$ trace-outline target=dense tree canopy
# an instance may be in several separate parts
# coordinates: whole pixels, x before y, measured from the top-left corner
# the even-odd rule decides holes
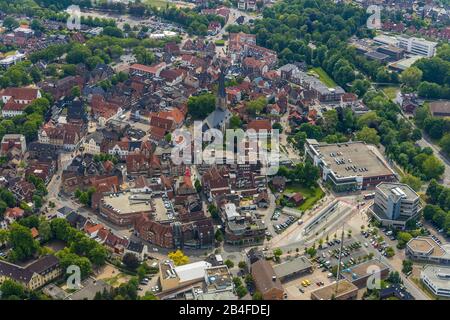
[[[193,96],[189,97],[188,104],[188,111],[189,115],[191,115],[193,119],[198,120],[198,119],[202,120],[215,109],[215,96],[210,93],[204,93],[197,96]]]

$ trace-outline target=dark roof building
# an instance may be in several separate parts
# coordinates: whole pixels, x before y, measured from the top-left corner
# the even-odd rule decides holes
[[[257,261],[251,265],[251,273],[255,283],[256,288],[262,295],[264,300],[282,300],[284,296],[284,291],[282,285],[280,281],[275,274],[274,270],[269,262],[263,259]]]
[[[24,267],[20,266],[1,260],[0,261],[0,282],[2,282],[6,279],[11,279],[21,283],[31,290],[34,290],[42,286],[61,275],[62,271],[60,267],[58,258],[52,255],[48,255],[39,259]]]

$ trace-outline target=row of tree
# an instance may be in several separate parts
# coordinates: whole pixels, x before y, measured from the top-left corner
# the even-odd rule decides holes
[[[423,211],[423,215],[426,220],[431,221],[439,228],[443,229],[448,236],[450,236],[450,188],[442,185],[435,181],[436,180],[431,180],[426,192],[428,205],[427,203]]]
[[[383,95],[382,93],[374,91],[369,91],[364,97],[363,101],[372,111],[360,117],[358,121],[359,125],[363,125],[376,130],[389,158],[393,159],[409,173],[423,180],[439,179],[444,172],[445,168],[443,164],[439,159],[434,156],[432,148],[422,148],[414,143],[421,138],[420,131],[412,129],[411,124],[399,116],[400,111],[398,106]]]
[[[439,144],[445,153],[446,152],[450,156],[450,120],[446,118],[441,118],[433,117],[430,113],[426,104],[416,110],[415,118],[415,122],[417,126],[424,130],[432,139],[439,141]]]
[[[421,59],[414,63],[412,68],[416,68],[421,71],[416,76],[415,82],[418,82],[417,87],[418,94],[422,97],[430,99],[450,99],[450,44],[444,44],[437,48],[437,53],[435,57]]]

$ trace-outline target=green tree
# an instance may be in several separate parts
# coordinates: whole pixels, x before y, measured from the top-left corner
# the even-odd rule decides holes
[[[413,66],[408,68],[401,73],[400,77],[400,81],[405,85],[408,87],[415,89],[419,84],[422,78],[423,72],[418,68]]]
[[[413,267],[413,262],[411,260],[407,260],[407,259],[402,261],[402,272],[405,274],[407,274],[412,271]]]
[[[106,248],[99,244],[97,244],[94,248],[89,251],[88,257],[91,262],[95,265],[100,266],[105,264],[106,259],[108,255]]]
[[[422,185],[422,181],[420,180],[421,179],[410,174],[407,174],[402,177],[401,182],[410,186],[413,190],[418,191],[420,191]]]
[[[225,260],[224,264],[230,269],[234,267],[234,265],[233,261],[229,260],[231,259],[226,259],[228,260]]]
[[[71,90],[71,96],[74,97],[80,97],[81,95],[81,91],[79,86],[74,86]]]
[[[380,141],[380,137],[378,135],[376,130],[372,128],[367,127],[363,127],[361,130],[356,133],[356,139],[360,141],[363,141],[370,144],[379,145]]]
[[[152,293],[148,291],[147,291],[144,296],[139,299],[142,300],[158,300],[157,296],[156,296]]]
[[[247,102],[246,105],[246,112],[251,115],[254,116],[255,116],[261,113],[267,105],[267,101],[265,97],[260,97],[255,100]]]
[[[38,195],[33,195],[32,199],[34,204],[34,207],[37,208],[41,208],[43,203],[42,204],[43,200],[42,197]]]
[[[92,54],[89,48],[80,44],[74,44],[67,54],[66,58],[66,62],[70,64],[72,64],[85,63],[88,58],[91,57]]]
[[[242,121],[238,115],[233,115],[230,119],[230,129],[238,129],[242,128]]]
[[[450,154],[450,133],[446,133],[441,139],[439,143],[439,144],[444,152],[446,152],[449,156]]]
[[[126,267],[132,270],[135,270],[139,265],[139,261],[135,254],[129,253],[127,253],[123,256],[122,261]]]
[[[283,131],[283,126],[280,124],[282,123],[276,122],[272,125],[272,129],[275,129],[279,131],[279,133],[282,133]]]
[[[252,300],[263,300],[263,296],[262,296],[261,292],[257,291],[256,290],[252,297]]]
[[[52,232],[52,233],[56,239],[64,241],[68,241],[69,237],[71,234],[71,228],[67,220],[62,218],[57,218],[51,220],[50,224]]]
[[[11,226],[9,236],[9,242],[12,247],[11,258],[15,261],[19,260],[20,261],[27,259],[33,256],[36,252],[39,246],[37,242],[33,238],[30,229],[17,223],[13,223]]]
[[[246,288],[244,286],[240,286],[236,288],[236,292],[239,298],[241,298],[245,296],[248,292]]]
[[[0,286],[0,292],[2,293],[1,298],[6,300],[13,296],[20,298],[24,297],[25,293],[25,289],[23,285],[18,282],[15,281],[10,279],[7,279],[3,281],[3,282]]]
[[[82,192],[79,197],[80,204],[81,203],[85,205],[87,205],[89,201],[88,193],[86,192]]]
[[[204,93],[197,96],[191,96],[188,100],[188,113],[193,119],[198,120],[202,120],[215,109],[215,96],[210,93]]]
[[[217,242],[223,242],[224,238],[222,232],[221,233],[220,229],[216,229],[218,230],[215,233],[215,238]]]
[[[208,206],[208,210],[211,215],[212,218],[217,221],[218,220],[220,219],[219,212],[218,208],[213,204],[211,204]]]
[[[6,16],[3,21],[3,27],[4,27],[9,31],[10,31],[18,27],[19,27],[19,22],[17,20],[10,16]]]
[[[52,238],[52,234],[51,227],[49,222],[45,220],[41,220],[39,223],[38,229],[40,237],[42,242],[46,242],[50,240]]]
[[[138,63],[146,65],[150,65],[155,61],[155,57],[153,53],[152,52],[147,50],[146,48],[142,46],[139,46],[133,49],[133,51],[134,56],[135,56]]]
[[[392,247],[388,247],[385,249],[386,255],[389,258],[394,256],[395,254],[395,252],[393,248]]]
[[[407,232],[399,232],[397,235],[398,242],[397,246],[400,250],[401,249],[405,247],[407,242],[411,240],[412,238],[411,234]]]
[[[422,165],[423,173],[425,177],[427,180],[434,179],[438,179],[441,177],[445,170],[445,168],[442,162],[438,159],[435,156],[431,155],[424,161]]]
[[[200,180],[196,179],[194,185],[197,192],[200,193],[202,190],[202,186]]]
[[[362,98],[366,92],[367,92],[371,85],[369,81],[367,80],[356,79],[353,83],[352,86],[351,91],[357,95],[358,95],[359,98]]]

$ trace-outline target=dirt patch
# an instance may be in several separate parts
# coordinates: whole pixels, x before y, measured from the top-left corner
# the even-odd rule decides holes
[[[104,281],[110,285],[115,287],[121,285],[119,284],[125,283],[129,281],[131,277],[130,276],[120,272],[120,270],[114,266],[109,264],[107,264],[98,271],[98,275],[96,277],[97,280],[102,280]]]

